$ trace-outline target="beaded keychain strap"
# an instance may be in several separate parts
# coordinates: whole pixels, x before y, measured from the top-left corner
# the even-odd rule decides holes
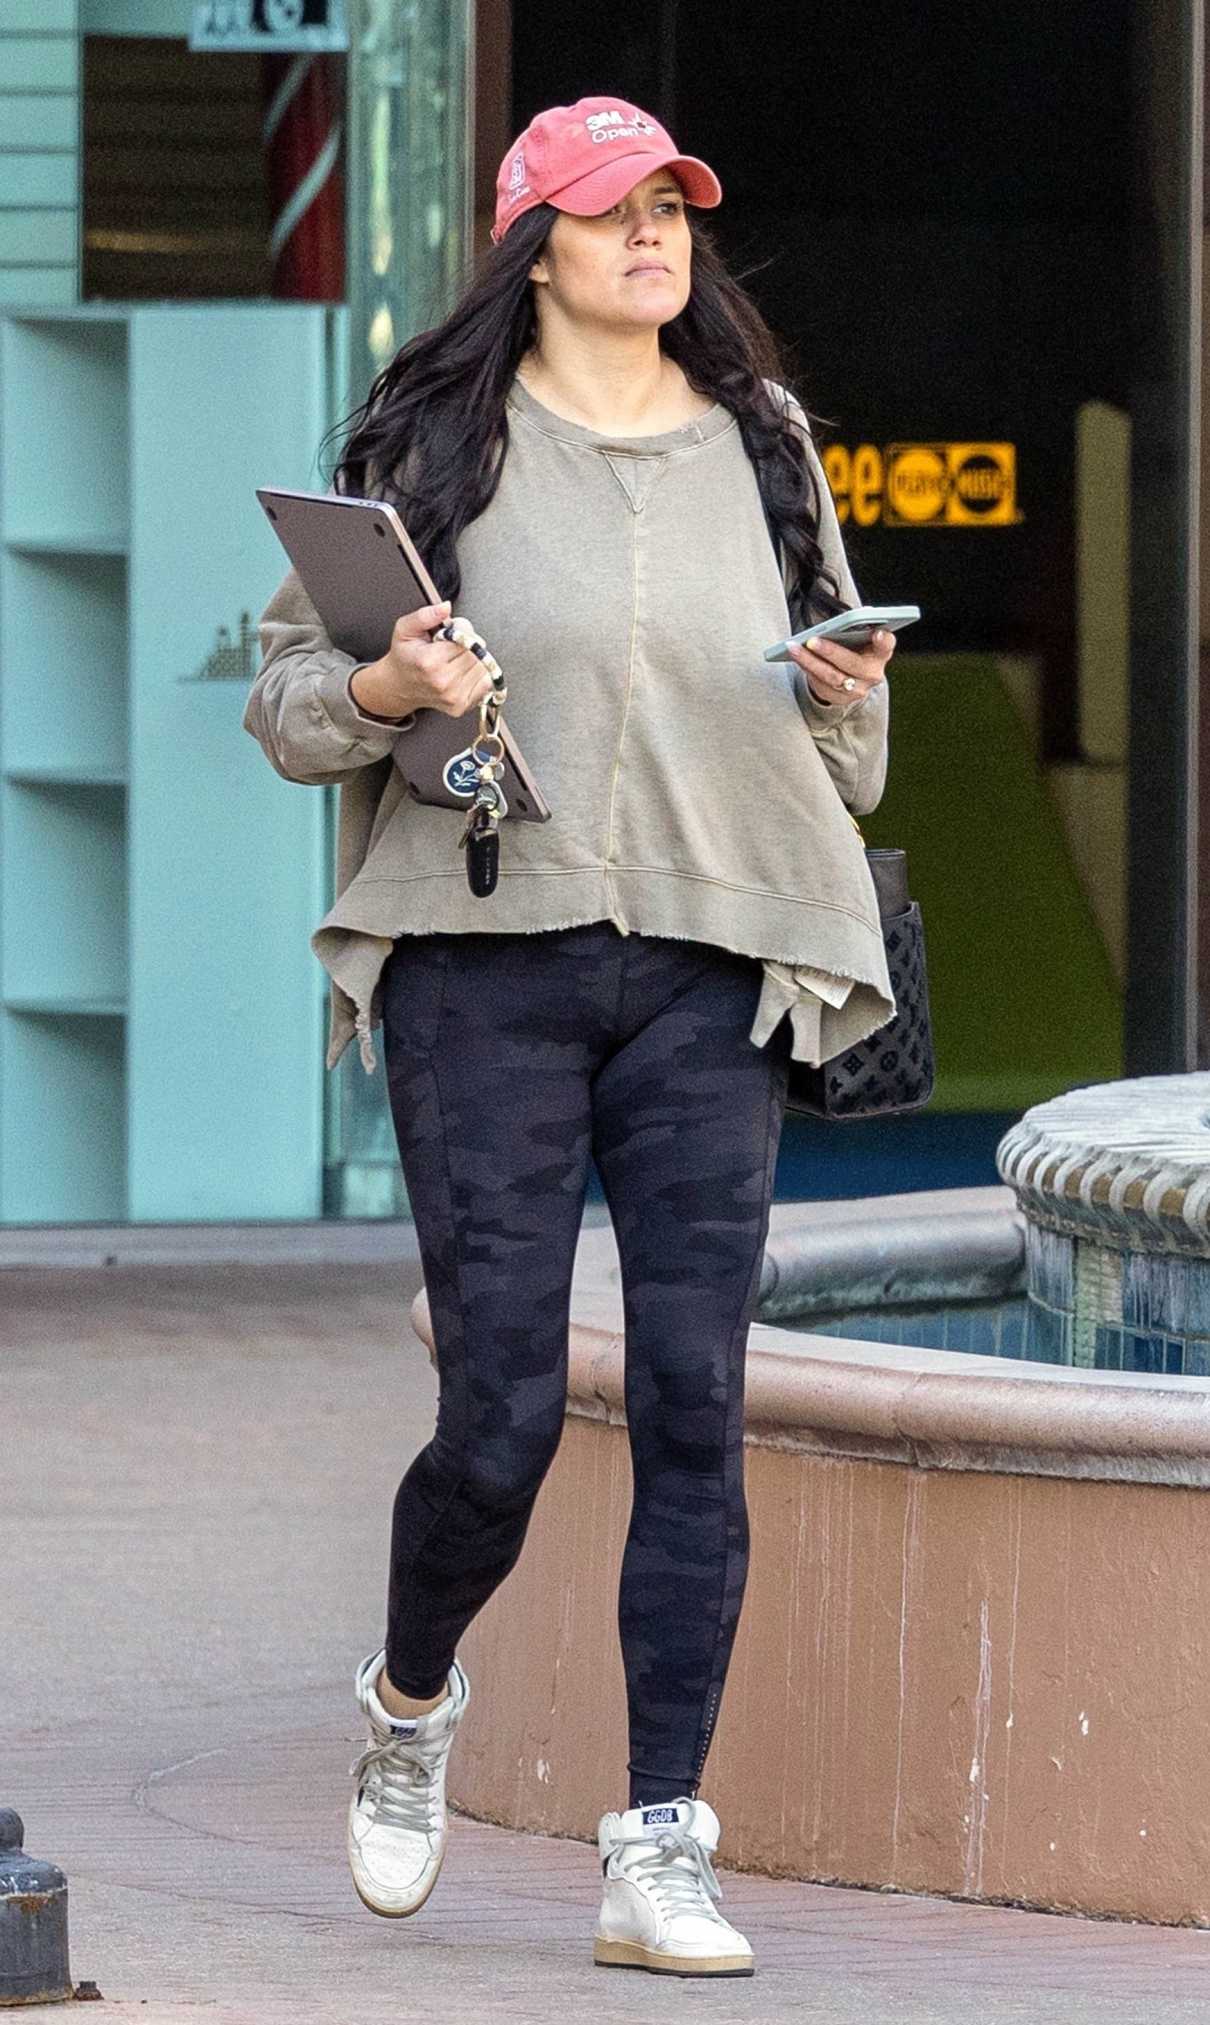
[[[501,784],[504,772],[504,743],[499,731],[502,707],[508,693],[502,671],[480,634],[464,618],[455,617],[438,627],[433,637],[447,639],[471,651],[485,668],[492,686],[479,703],[479,721],[475,738],[465,752],[474,768],[478,785],[458,845],[466,850],[466,866],[469,888],[476,897],[487,897],[496,887],[499,868],[499,824],[509,810]]]

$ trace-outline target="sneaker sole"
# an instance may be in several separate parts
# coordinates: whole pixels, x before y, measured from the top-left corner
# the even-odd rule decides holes
[[[422,1895],[411,1904],[404,1906],[382,1906],[367,1898],[350,1867],[351,1881],[358,1898],[369,1911],[383,1918],[406,1918],[419,1911],[426,1903],[436,1885],[442,1870],[446,1853],[443,1848],[441,1858],[434,1873]]]
[[[641,1969],[651,1972],[686,1977],[697,1976],[737,1977],[754,1975],[755,1963],[751,1956],[725,1956],[690,1958],[668,1956],[637,1942],[607,1940],[597,1937],[594,1942],[593,1959],[596,1965]]]

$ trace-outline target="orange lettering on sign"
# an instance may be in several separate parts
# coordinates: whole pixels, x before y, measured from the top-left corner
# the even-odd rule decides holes
[[[831,443],[822,450],[821,459],[841,526],[851,521],[860,528],[880,523],[895,527],[963,527],[1019,524],[1024,517],[1017,507],[1015,443],[973,442],[896,442],[883,447],[864,442],[851,451],[845,444]]]
[[[853,457],[852,512],[855,523],[860,526],[873,525],[880,517],[884,475],[883,457],[876,446],[867,443],[859,445]]]

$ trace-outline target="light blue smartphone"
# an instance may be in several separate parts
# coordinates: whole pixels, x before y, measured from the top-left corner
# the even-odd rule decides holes
[[[882,606],[860,605],[803,630],[765,650],[763,657],[767,662],[791,660],[790,645],[800,645],[810,638],[829,638],[846,647],[860,647],[867,644],[875,630],[881,628],[896,632],[921,617],[919,605]]]

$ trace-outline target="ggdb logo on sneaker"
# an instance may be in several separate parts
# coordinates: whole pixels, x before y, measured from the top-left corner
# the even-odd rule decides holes
[[[594,144],[625,137],[634,138],[655,133],[654,124],[648,121],[635,109],[626,114],[616,109],[587,116],[585,124]]]
[[[678,1817],[677,1810],[674,1805],[662,1806],[647,1808],[642,1811],[642,1817],[643,1825],[676,1824]]]

